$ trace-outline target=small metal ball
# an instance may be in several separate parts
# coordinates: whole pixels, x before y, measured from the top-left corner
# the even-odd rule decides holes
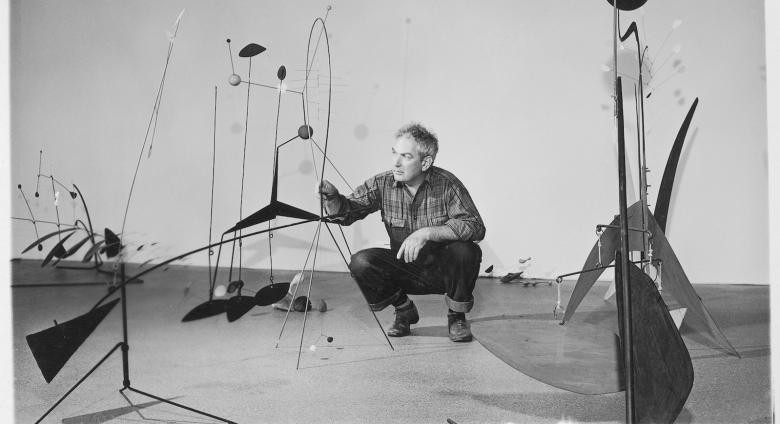
[[[327,336],[327,340],[330,344],[333,340],[333,337],[329,336],[328,338]]]
[[[231,74],[228,80],[229,84],[233,86],[237,86],[242,82],[241,77],[237,74]]]

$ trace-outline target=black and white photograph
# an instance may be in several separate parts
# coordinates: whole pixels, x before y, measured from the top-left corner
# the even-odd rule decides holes
[[[1,358],[0,421],[19,423],[164,423],[171,424],[252,423],[593,424],[599,423],[764,424],[774,423],[772,310],[780,277],[780,141],[777,73],[779,6],[760,0],[563,0],[558,2],[493,0],[296,0],[285,2],[238,0],[10,0],[2,6],[4,56],[2,188]]]

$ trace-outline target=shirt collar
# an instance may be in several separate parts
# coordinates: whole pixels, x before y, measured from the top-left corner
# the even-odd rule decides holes
[[[420,186],[421,187],[426,183],[430,183],[430,181],[432,177],[432,172],[431,174],[432,166],[431,168],[424,172],[425,176],[423,182]],[[404,187],[404,183],[400,181],[394,181],[393,186],[395,188],[402,188]]]

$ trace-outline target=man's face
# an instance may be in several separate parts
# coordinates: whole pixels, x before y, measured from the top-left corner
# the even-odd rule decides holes
[[[393,175],[395,180],[408,184],[415,185],[424,179],[424,172],[432,165],[432,159],[430,156],[422,157],[420,153],[416,142],[408,136],[403,136],[398,138],[392,150],[393,156]]]

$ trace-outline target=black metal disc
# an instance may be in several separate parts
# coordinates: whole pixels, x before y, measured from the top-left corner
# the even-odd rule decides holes
[[[226,299],[215,299],[198,305],[194,308],[183,317],[182,322],[187,322],[218,315],[226,311],[227,301]]]
[[[617,7],[619,10],[628,11],[634,10],[644,5],[648,0],[618,0]],[[607,0],[610,5],[614,5],[614,0]]]
[[[284,298],[288,291],[291,283],[286,282],[284,283],[277,283],[271,284],[260,289],[255,296],[255,301],[257,306],[266,306],[277,302]]]
[[[277,76],[279,80],[284,80],[286,77],[286,69],[284,65],[283,65],[281,66],[280,66],[277,72]]]
[[[267,49],[264,47],[254,43],[250,43],[240,50],[239,55],[241,57],[252,57],[257,55],[265,51]]]
[[[233,322],[239,319],[255,306],[255,298],[250,296],[234,296],[227,301],[226,310],[228,322]]]

